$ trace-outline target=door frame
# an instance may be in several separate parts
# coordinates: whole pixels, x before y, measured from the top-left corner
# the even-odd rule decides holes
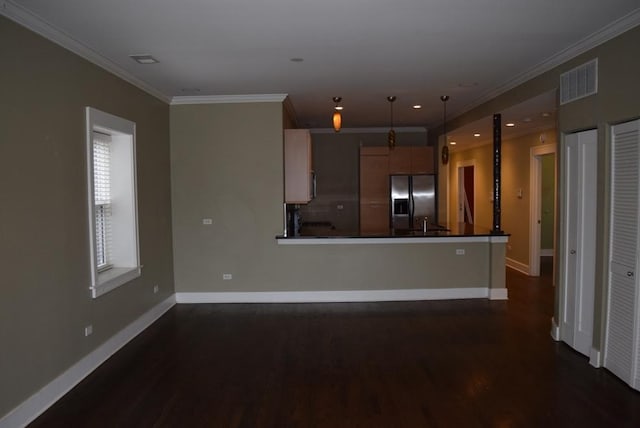
[[[557,215],[557,189],[558,185],[557,178],[557,152],[556,144],[544,144],[546,145],[537,146],[530,148],[530,193],[529,256],[529,275],[536,277],[540,275],[540,257],[541,253],[540,244],[541,225],[539,219],[541,210],[542,190],[541,186],[542,182],[542,175],[541,171],[543,155],[551,154],[555,155],[554,164],[555,162],[554,173],[555,178],[554,197],[555,202],[554,207],[554,254],[557,241],[556,233]],[[555,284],[555,274],[554,276],[554,286]]]
[[[474,214],[474,218],[473,220],[476,224],[476,205],[475,203],[477,191],[476,176],[476,159],[471,159],[469,160],[464,160],[456,162],[456,178],[457,182],[456,205],[456,214],[458,223],[464,223],[464,213],[461,214],[460,204],[461,204],[460,196],[464,187],[464,182],[461,183],[460,178],[462,172],[465,167],[473,166],[473,186],[474,194],[473,198]]]

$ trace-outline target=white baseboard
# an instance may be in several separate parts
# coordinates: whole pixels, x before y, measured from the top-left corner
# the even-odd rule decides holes
[[[541,249],[540,252],[540,256],[545,257],[550,257],[554,256],[554,249]]]
[[[489,289],[489,299],[492,300],[508,300],[508,290],[505,288],[497,288],[495,289]]]
[[[473,288],[431,289],[368,290],[332,291],[284,292],[176,292],[176,303],[309,303],[332,302],[364,302],[432,300],[459,299],[489,298],[489,289],[485,287]]]
[[[601,367],[602,363],[601,356],[601,352],[595,348],[591,348],[590,354],[590,358],[589,362],[593,367],[597,368]]]
[[[551,323],[552,325],[550,334],[554,341],[560,341],[560,330],[559,326],[554,318],[552,317]]]
[[[154,307],[109,339],[103,344],[79,361],[10,412],[0,420],[0,428],[13,428],[26,426],[46,410],[87,376],[122,347],[158,319],[176,303],[175,294],[168,298]]]
[[[529,275],[529,265],[517,261],[506,257],[505,262],[506,266],[513,269],[518,271],[526,275]]]

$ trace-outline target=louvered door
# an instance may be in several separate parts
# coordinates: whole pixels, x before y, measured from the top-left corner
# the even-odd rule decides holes
[[[612,127],[612,169],[611,192],[610,255],[607,322],[604,366],[636,389],[640,389],[640,378],[638,368],[640,364],[640,353],[638,337],[640,330],[640,320],[637,273],[638,259],[638,233],[639,179],[640,121],[636,120]]]

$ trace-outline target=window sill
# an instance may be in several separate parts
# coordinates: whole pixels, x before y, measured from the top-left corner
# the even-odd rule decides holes
[[[135,267],[114,267],[98,274],[97,280],[97,284],[91,287],[92,297],[96,298],[140,276],[141,274],[141,266]]]

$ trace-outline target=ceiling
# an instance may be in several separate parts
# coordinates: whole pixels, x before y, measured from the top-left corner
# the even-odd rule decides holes
[[[531,77],[531,72],[542,72],[616,33],[616,28],[638,24],[639,0],[387,0],[108,0],[1,0],[0,12],[47,35],[54,33],[64,42],[93,60],[164,99],[183,96],[266,94],[289,94],[300,126],[315,128],[330,127],[334,95],[343,97],[343,127],[389,126],[388,94],[398,96],[393,108],[395,126],[434,126],[442,122],[440,95],[449,95],[448,110],[451,118]],[[131,54],[150,54],[158,60],[157,64],[141,65],[129,58]],[[413,104],[422,104],[422,110],[411,109]]]
[[[543,93],[524,102],[510,107],[502,111],[497,111],[501,116],[501,134],[503,140],[544,131],[556,127],[557,115],[557,94],[555,89],[546,93]],[[447,131],[447,138],[452,152],[489,144],[493,144],[493,117],[489,116],[455,129]]]

